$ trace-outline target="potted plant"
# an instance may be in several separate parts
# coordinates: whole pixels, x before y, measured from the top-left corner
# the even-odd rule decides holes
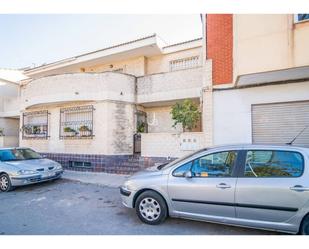
[[[41,132],[41,130],[39,126],[33,126],[33,134],[40,134]]]
[[[86,125],[84,125],[80,127],[79,130],[80,135],[85,137],[86,136],[91,136],[91,129],[88,129],[90,128]]]
[[[187,130],[191,131],[194,128],[196,128],[197,123],[200,119],[201,113],[198,109],[198,106],[191,100],[187,99],[182,102],[177,102],[172,108],[171,112],[172,118],[174,121],[173,127],[176,127],[177,123],[182,125],[183,132]]]
[[[137,132],[140,133],[144,133],[146,129],[146,123],[142,121],[138,121],[137,126]]]
[[[64,130],[65,136],[75,136],[77,132],[73,129],[70,127],[64,127]]]

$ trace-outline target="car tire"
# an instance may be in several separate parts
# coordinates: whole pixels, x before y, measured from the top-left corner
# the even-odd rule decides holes
[[[8,192],[14,188],[12,187],[10,177],[6,174],[5,173],[0,175],[0,191],[3,192]]]
[[[135,207],[137,215],[141,221],[147,224],[152,225],[157,225],[163,222],[167,218],[168,214],[168,209],[165,201],[162,197],[161,195],[154,191],[148,191],[141,193],[137,198]]]
[[[302,235],[309,235],[309,213],[303,220],[300,227],[299,234]]]

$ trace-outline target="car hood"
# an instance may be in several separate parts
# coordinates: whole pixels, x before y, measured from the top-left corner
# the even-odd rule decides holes
[[[134,174],[130,177],[131,179],[136,178],[143,177],[147,177],[161,175],[162,173],[163,172],[159,170],[158,171],[157,166],[154,166],[138,172]]]
[[[55,167],[59,164],[58,163],[48,159],[34,159],[30,160],[14,161],[12,161],[4,162],[8,165],[10,165],[20,169],[35,170],[45,168],[43,169],[47,169],[50,167]]]

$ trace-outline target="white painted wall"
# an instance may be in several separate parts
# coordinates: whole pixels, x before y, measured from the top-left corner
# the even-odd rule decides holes
[[[214,145],[237,143],[252,143],[251,116],[251,104],[273,103],[295,101],[309,100],[309,81],[306,82],[264,86],[240,89],[214,91],[213,95],[214,103],[214,136]]]
[[[134,107],[132,104],[110,101],[104,101],[100,102],[74,102],[67,104],[58,105],[42,106],[40,108],[30,109],[26,111],[48,110],[49,114],[49,139],[23,139],[20,133],[20,142],[21,146],[30,147],[39,152],[62,153],[89,154],[116,155],[127,155],[133,153],[134,112]],[[93,131],[94,135],[93,139],[59,139],[59,129],[60,109],[70,107],[85,105],[89,105],[92,104],[95,109],[93,113]]]
[[[201,132],[187,132],[183,133],[141,133],[141,155],[145,157],[181,157],[194,151],[205,147],[205,134]]]

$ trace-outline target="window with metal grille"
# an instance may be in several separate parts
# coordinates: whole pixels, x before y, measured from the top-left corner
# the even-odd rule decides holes
[[[191,57],[170,61],[170,71],[174,71],[191,68],[198,67],[200,64],[199,56],[194,56],[192,57]]]
[[[23,114],[22,135],[23,139],[47,139],[48,137],[48,116],[49,114],[47,110],[42,110],[44,111],[27,112],[23,113]]]
[[[93,138],[93,111],[94,109],[92,105],[87,106],[80,106],[76,107],[64,108],[60,109],[60,139],[65,139],[70,138],[74,139],[79,138]]]
[[[297,24],[297,22],[309,21],[309,14],[295,14],[294,16],[294,20]]]

